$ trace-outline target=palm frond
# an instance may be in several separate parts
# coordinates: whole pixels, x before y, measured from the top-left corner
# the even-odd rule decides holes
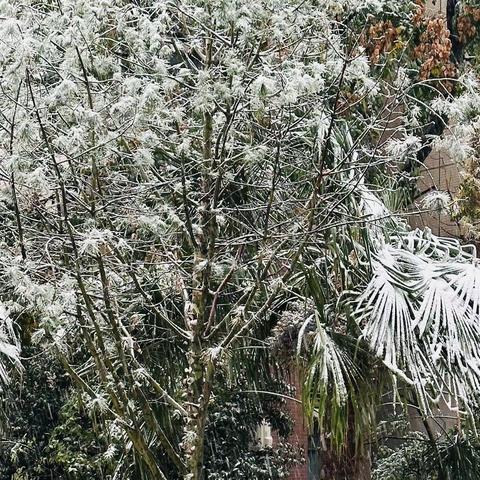
[[[317,312],[313,317],[308,318],[300,331],[298,339],[297,354],[301,355],[302,344],[309,348],[308,361],[303,372],[304,379],[302,394],[302,400],[308,419],[314,419],[321,429],[325,429],[330,433],[332,445],[339,449],[347,446],[346,437],[349,430],[356,434],[355,443],[360,446],[362,436],[374,418],[373,400],[366,376],[358,366],[367,364],[363,362],[356,362],[355,357],[357,350],[355,341],[347,336],[331,331],[321,320]],[[355,422],[355,427],[352,431],[348,422]],[[310,322],[316,323],[313,327]]]
[[[460,245],[457,241],[442,238],[418,230],[404,234],[400,233],[395,241],[382,247],[376,252],[372,266],[372,277],[359,300],[354,314],[371,351],[398,377],[414,388],[424,409],[428,411],[428,405],[440,396],[456,404],[474,402],[479,383],[480,333],[479,305],[480,301],[480,271],[472,254],[474,250]]]
[[[16,368],[20,369],[22,368],[20,360],[20,346],[13,327],[13,322],[5,306],[0,303],[0,354],[8,359]],[[8,383],[9,379],[8,368],[6,364],[2,361],[0,361],[0,380],[5,383]]]

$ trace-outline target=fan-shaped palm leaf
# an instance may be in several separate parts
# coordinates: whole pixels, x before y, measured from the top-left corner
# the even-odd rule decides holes
[[[415,388],[424,408],[428,408],[428,403],[440,395],[454,396],[455,400],[471,401],[479,384],[480,330],[479,304],[480,300],[480,270],[476,265],[472,254],[457,242],[450,239],[443,239],[417,230],[406,234],[400,234],[395,245],[383,246],[376,254],[372,265],[373,275],[359,301],[355,314],[364,336],[372,350],[392,372]]]

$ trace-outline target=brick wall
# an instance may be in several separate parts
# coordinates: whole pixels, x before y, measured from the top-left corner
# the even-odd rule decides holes
[[[308,448],[308,432],[305,425],[303,412],[301,403],[291,400],[287,400],[287,409],[294,421],[294,429],[289,441],[291,444],[300,446],[303,450],[305,461],[304,463],[293,468],[287,480],[307,480],[308,464],[307,466]],[[301,398],[301,393],[298,375],[292,374],[289,382],[295,386],[297,394],[297,398]]]
[[[446,152],[441,149],[435,149],[426,160],[424,165],[419,174],[419,178],[418,187],[420,192],[427,192],[433,190],[437,190],[447,192],[452,196],[456,194],[461,180],[461,176],[458,164],[453,160],[449,156]],[[420,228],[429,227],[436,236],[460,237],[462,234],[461,226],[455,222],[447,215],[429,212],[424,214],[423,212],[411,216],[410,223],[413,228]],[[417,207],[421,208],[421,204],[422,196],[417,200]]]
[[[444,149],[436,148],[431,153],[420,170],[418,186],[420,192],[427,192],[433,190],[444,191],[450,193],[453,197],[458,190],[459,184],[461,180],[461,174],[457,163],[449,155]],[[432,213],[418,213],[411,216],[410,221],[410,225],[414,228],[422,228],[427,227],[431,229],[434,234],[441,236],[458,237],[462,236],[462,231],[459,225],[450,219],[447,215]],[[427,0],[427,11],[433,15],[445,15],[447,0]],[[420,197],[417,203],[417,207],[421,208],[421,202],[422,198]]]

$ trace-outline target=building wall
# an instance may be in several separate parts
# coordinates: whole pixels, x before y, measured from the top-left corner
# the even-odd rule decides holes
[[[443,191],[449,193],[452,197],[457,193],[461,178],[461,173],[458,165],[443,149],[435,149],[426,160],[424,167],[420,171],[418,187],[420,192],[426,192],[425,194],[432,190]],[[422,228],[427,227],[431,229],[432,233],[439,236],[458,237],[462,237],[462,230],[459,224],[453,221],[448,215],[421,211],[423,194],[418,200],[416,207],[420,212],[413,214],[410,220],[410,225],[414,228]]]
[[[458,165],[443,148],[435,148],[426,160],[424,166],[420,169],[419,176],[418,188],[420,192],[426,192],[417,201],[409,222],[412,228],[422,228],[429,227],[434,235],[452,237],[462,237],[462,231],[458,223],[451,220],[448,216],[443,214],[422,212],[421,202],[424,195],[433,190],[443,191],[449,193],[452,197],[457,193],[461,178],[461,174]],[[427,0],[427,12],[433,15],[446,15],[446,8],[447,0]],[[448,136],[448,126],[445,134]]]
[[[427,0],[426,2],[427,12],[433,15],[438,14],[438,13],[443,14],[446,12],[446,8],[447,0]]]

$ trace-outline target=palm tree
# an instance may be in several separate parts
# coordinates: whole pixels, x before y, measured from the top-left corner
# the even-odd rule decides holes
[[[361,451],[363,442],[370,439],[376,410],[384,392],[392,391],[399,405],[414,403],[424,418],[432,417],[432,408],[442,401],[461,418],[472,420],[472,412],[478,407],[480,343],[480,273],[475,246],[461,245],[458,240],[437,237],[427,229],[410,231],[407,225],[391,214],[381,200],[370,191],[362,187],[358,205],[368,219],[363,228],[348,228],[329,242],[327,255],[323,249],[322,261],[306,268],[302,286],[305,303],[314,300],[314,308],[299,330],[297,353],[304,371],[304,403],[310,415],[331,434],[332,444],[345,449],[352,440]],[[324,271],[339,272],[334,278],[323,276]],[[436,437],[429,431],[431,442]]]

